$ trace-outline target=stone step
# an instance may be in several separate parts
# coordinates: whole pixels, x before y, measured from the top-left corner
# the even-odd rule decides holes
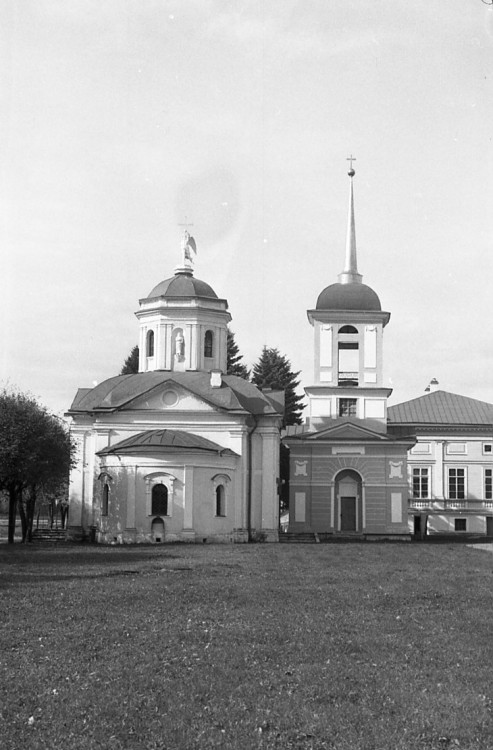
[[[33,531],[32,538],[32,542],[51,542],[49,543],[66,542],[66,531],[61,529],[38,529]]]
[[[279,543],[293,543],[314,544],[317,542],[316,535],[312,532],[287,532],[279,534]]]

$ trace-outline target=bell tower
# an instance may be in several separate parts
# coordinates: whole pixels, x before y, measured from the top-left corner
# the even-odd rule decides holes
[[[348,174],[350,179],[348,221],[344,270],[338,275],[338,282],[327,287],[320,293],[315,309],[307,311],[308,319],[314,330],[314,384],[305,389],[309,402],[308,429],[319,429],[331,424],[333,419],[344,418],[364,420],[374,429],[382,431],[386,429],[387,401],[392,389],[383,387],[383,330],[390,318],[390,313],[383,311],[377,294],[368,286],[362,283],[362,275],[358,272],[357,261],[353,181],[355,174],[350,156],[351,165]]]
[[[226,299],[219,299],[209,284],[194,277],[191,252],[196,252],[195,240],[185,230],[182,242],[183,262],[175,270],[175,275],[161,282],[153,288],[147,297],[140,300],[140,309],[135,313],[140,323],[139,352],[139,372],[166,370],[182,372],[219,370],[226,374],[227,364],[227,326],[231,318]]]

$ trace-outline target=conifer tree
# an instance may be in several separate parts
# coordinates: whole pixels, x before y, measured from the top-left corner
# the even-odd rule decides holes
[[[285,410],[283,426],[302,423],[301,414],[303,397],[296,394],[296,388],[301,384],[297,378],[300,372],[292,372],[290,361],[275,348],[264,347],[258,362],[254,364],[252,382],[260,388],[270,387],[274,390],[285,390]]]
[[[241,361],[244,357],[240,353],[238,345],[236,343],[234,333],[228,327],[227,334],[227,375],[234,375],[242,378],[246,380],[249,380],[250,373],[248,369]]]
[[[136,344],[132,349],[129,355],[126,359],[120,373],[121,375],[132,374],[137,374],[139,371],[139,348]]]

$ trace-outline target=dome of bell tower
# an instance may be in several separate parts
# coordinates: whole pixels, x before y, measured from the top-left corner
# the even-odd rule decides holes
[[[319,310],[355,311],[381,311],[381,304],[378,295],[368,286],[362,283],[335,283],[325,288],[320,294],[317,300],[316,309]]]

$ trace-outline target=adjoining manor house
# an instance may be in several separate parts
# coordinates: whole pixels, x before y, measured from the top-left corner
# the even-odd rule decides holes
[[[284,394],[260,390],[243,379],[226,375],[228,306],[206,283],[194,278],[191,258],[194,242],[185,231],[182,265],[140,302],[139,374],[112,377],[94,388],[79,390],[68,413],[79,448],[77,466],[71,471],[69,538],[89,538],[108,543],[187,541],[279,541],[279,448]],[[392,390],[383,384],[383,334],[391,313],[382,310],[378,295],[363,282],[357,267],[353,188],[354,171],[351,167],[345,267],[337,282],[323,289],[307,317],[314,330],[314,378],[305,391],[309,402],[304,426],[289,428],[283,440],[290,450],[289,533],[316,534],[320,540],[345,536],[406,539],[429,532],[493,534],[493,405],[439,390],[434,380],[427,395],[389,408],[387,402]]]

